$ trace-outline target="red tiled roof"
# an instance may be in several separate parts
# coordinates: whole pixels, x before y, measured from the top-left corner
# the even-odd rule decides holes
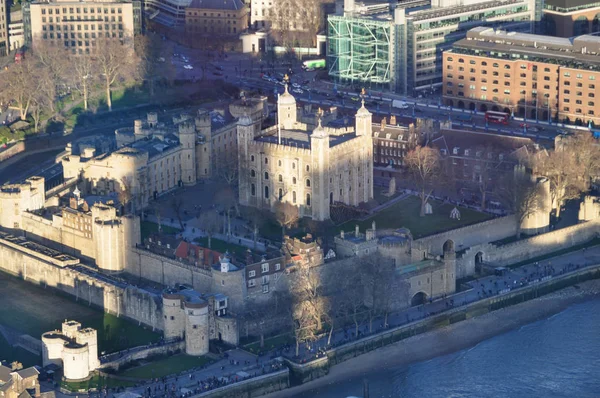
[[[189,257],[190,250],[194,250],[194,258],[197,262],[201,257],[203,260],[201,265],[199,262],[199,265],[211,266],[219,261],[219,257],[222,256],[222,253],[209,249],[195,245],[191,243],[185,241],[181,241],[175,252],[176,257],[190,260],[190,255]],[[199,254],[202,252],[202,255]]]

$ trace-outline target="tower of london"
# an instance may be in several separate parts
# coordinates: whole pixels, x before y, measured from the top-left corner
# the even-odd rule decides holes
[[[372,114],[362,105],[355,116],[355,123],[353,127],[332,128],[323,126],[320,119],[312,132],[305,123],[298,122],[296,99],[288,92],[287,85],[284,93],[279,96],[277,105],[278,123],[256,134],[251,118],[241,117],[237,125],[239,164],[239,198],[240,204],[270,210],[279,201],[292,204],[298,208],[300,217],[310,217],[317,222],[330,219],[330,205],[338,202],[352,206],[356,206],[373,198],[373,171]]]

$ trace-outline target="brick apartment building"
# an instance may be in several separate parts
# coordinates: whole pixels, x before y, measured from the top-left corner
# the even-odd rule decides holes
[[[469,31],[466,38],[455,43],[452,49],[444,52],[444,76],[443,93],[445,105],[481,111],[502,111],[526,118],[544,120],[550,119],[585,125],[589,123],[600,124],[600,103],[596,86],[600,81],[600,37],[588,35],[581,36],[570,39],[503,31],[480,27]]]

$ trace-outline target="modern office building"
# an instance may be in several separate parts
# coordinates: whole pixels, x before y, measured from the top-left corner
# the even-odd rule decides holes
[[[407,0],[391,4],[358,5],[352,0],[345,0],[343,15],[328,16],[328,67],[330,76],[339,81],[392,89],[401,93],[412,95],[421,90],[429,90],[442,85],[442,52],[451,47],[452,43],[465,37],[467,30],[477,26],[503,27],[510,30],[527,32],[534,31],[534,21],[541,20],[542,0],[502,0],[478,2],[474,0],[457,1],[453,0]]]
[[[596,85],[600,80],[600,37],[588,35],[566,38],[509,32],[480,27],[469,31],[466,38],[455,43],[452,50],[444,51],[444,100],[447,105],[469,109],[501,111],[534,119],[547,120],[551,119],[582,124],[600,124],[600,102],[596,96],[600,95]]]
[[[169,28],[184,26],[186,17],[186,8],[190,5],[192,0],[147,0],[144,2],[145,10],[145,15],[148,20]]]
[[[28,32],[25,36],[30,38],[32,47],[35,47],[39,43],[46,42],[55,45],[61,45],[75,53],[87,53],[92,52],[96,45],[96,40],[108,37],[121,39],[133,45],[134,27],[134,18],[133,3],[129,1],[106,1],[100,0],[84,1],[62,0],[40,0],[30,3],[25,10],[26,16],[24,15],[25,28]]]
[[[4,56],[8,55],[10,46],[9,40],[8,27],[9,23],[8,18],[8,6],[6,0],[0,0],[0,56]]]
[[[551,36],[566,37],[570,37],[600,32],[600,3],[595,0],[546,0],[544,4],[542,24],[543,33]]]

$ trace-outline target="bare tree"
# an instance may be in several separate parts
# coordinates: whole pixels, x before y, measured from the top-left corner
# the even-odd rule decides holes
[[[572,152],[575,156],[575,160],[581,172],[581,178],[583,179],[584,189],[587,190],[594,179],[597,178],[600,173],[600,147],[597,142],[597,141],[590,132],[584,131],[586,132],[577,132],[572,138],[568,139],[566,145],[556,148],[556,151],[563,150]]]
[[[38,93],[39,83],[34,77],[37,73],[35,59],[30,58],[26,58],[19,63],[12,65],[2,78],[4,86],[0,92],[4,102],[8,102],[12,101],[13,105],[19,110],[21,120],[25,121]]]
[[[146,82],[148,86],[150,95],[154,97],[155,91],[156,83],[162,80],[171,81],[174,73],[172,62],[166,62],[172,53],[167,52],[168,49],[165,41],[161,40],[159,35],[155,33],[147,33],[149,34],[136,36],[135,41],[135,51],[139,59],[138,66],[136,70],[138,80]]]
[[[282,230],[282,240],[285,235],[286,229],[291,227],[296,224],[299,219],[299,212],[298,207],[288,202],[277,201],[274,206],[274,212],[277,223],[281,226]]]
[[[209,210],[203,213],[202,213],[199,220],[202,226],[202,230],[206,233],[208,240],[208,247],[210,250],[212,242],[211,241],[214,234],[218,232],[220,227],[220,223],[218,215],[214,210]]]
[[[232,235],[231,230],[231,218],[232,208],[239,215],[237,196],[234,190],[229,186],[225,186],[217,191],[214,199],[215,203],[219,203],[224,210],[225,215],[227,222],[227,233],[228,237]]]
[[[414,150],[409,152],[405,159],[405,164],[418,190],[421,201],[420,217],[425,215],[425,206],[437,184],[440,180],[441,166],[440,157],[438,151],[430,147],[418,146]]]
[[[377,253],[373,255],[362,257],[360,263],[360,272],[362,276],[362,284],[364,287],[364,301],[366,306],[369,319],[369,330],[372,331],[372,323],[375,318],[381,315],[384,315],[384,327],[387,327],[388,317],[391,310],[392,298],[399,295],[401,289],[394,289],[395,275],[395,267],[391,259],[385,258]]]
[[[105,92],[107,106],[109,111],[112,111],[112,107],[111,90],[114,84],[122,78],[124,79],[132,75],[135,67],[135,58],[129,49],[117,39],[105,38],[97,41],[97,47],[95,55],[100,72],[103,77]]]
[[[91,88],[93,87],[97,77],[97,65],[92,57],[87,54],[72,54],[69,58],[70,65],[71,83],[75,89],[79,91],[82,96],[84,110],[87,111],[89,106],[90,92]]]
[[[276,327],[280,329],[283,323],[286,328],[288,325],[288,314],[290,313],[291,297],[286,293],[277,291],[272,293],[272,297],[268,300],[254,301],[250,309],[245,315],[246,320],[258,329],[260,340],[260,349],[264,348],[264,344],[265,334]]]
[[[355,328],[354,336],[358,336],[359,326],[365,311],[365,290],[363,286],[362,275],[359,262],[352,262],[346,265],[343,275],[342,273],[336,280],[340,288],[336,294],[338,308],[340,311],[340,315],[347,319],[351,319]]]
[[[183,201],[180,197],[176,196],[175,196],[171,199],[170,204],[173,211],[174,211],[181,229],[183,232],[185,229],[182,217],[183,207],[184,202]]]
[[[567,200],[579,198],[582,192],[586,190],[587,186],[586,182],[582,177],[585,172],[578,162],[575,152],[579,149],[574,148],[571,150],[566,149],[548,152],[537,157],[534,163],[534,170],[538,175],[542,175],[548,178],[550,182],[550,188],[552,203],[556,210],[556,217],[560,216],[561,208]]]
[[[64,89],[66,85],[68,76],[68,54],[66,50],[61,47],[51,46],[47,41],[35,46],[34,57],[38,64],[38,68],[43,71],[44,80],[40,83],[40,88],[45,94],[49,101],[46,105],[53,114],[55,110],[54,102],[58,88]]]
[[[535,180],[527,173],[523,171],[522,167],[517,166],[514,174],[509,174],[505,175],[497,190],[497,195],[509,212],[515,214],[517,226],[517,238],[521,237],[521,225],[528,217],[532,215],[542,207],[544,198]]]
[[[323,321],[326,315],[328,306],[326,298],[322,295],[323,287],[323,279],[319,269],[320,267],[312,267],[308,264],[301,263],[297,265],[294,270],[292,282],[290,288],[294,308],[295,332],[297,345],[296,350],[298,354],[298,344],[302,341],[310,341],[317,336],[318,332],[322,330],[323,326]]]

